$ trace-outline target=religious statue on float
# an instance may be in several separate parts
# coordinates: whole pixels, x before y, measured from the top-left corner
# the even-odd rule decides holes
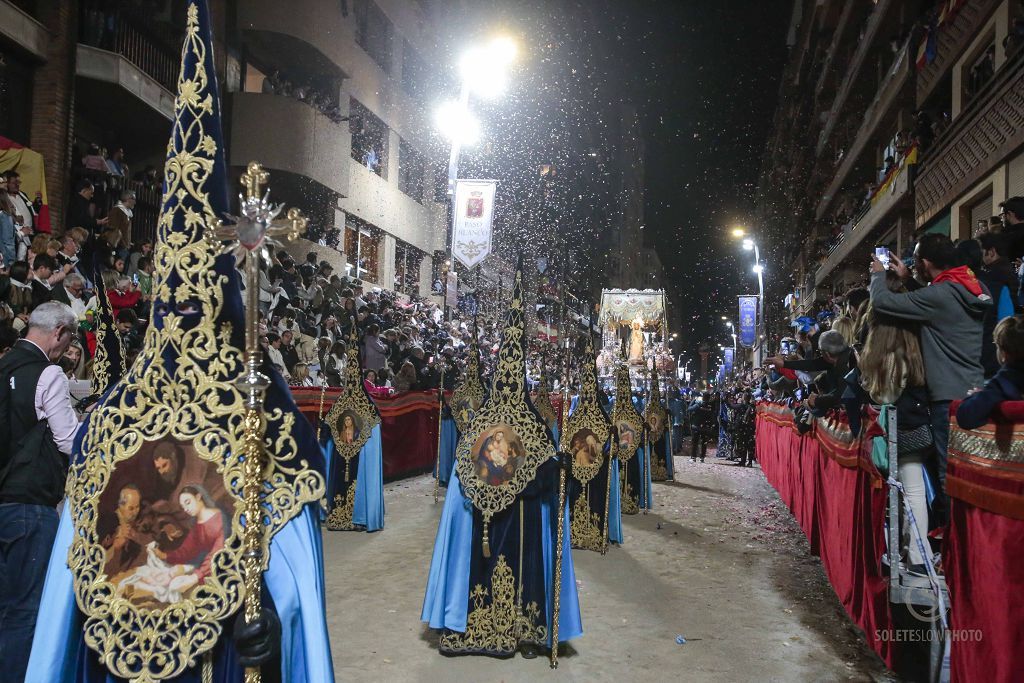
[[[643,335],[644,322],[639,313],[630,324],[629,351],[628,360],[631,365],[638,365],[643,363],[644,343],[644,333]]]

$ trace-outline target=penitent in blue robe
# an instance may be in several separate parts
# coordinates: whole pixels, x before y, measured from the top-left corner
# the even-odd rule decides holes
[[[322,445],[327,463],[328,476],[326,499],[329,513],[336,506],[336,496],[346,497],[350,487],[355,486],[352,523],[357,527],[368,532],[378,531],[384,527],[383,473],[381,427],[378,423],[373,428],[370,436],[357,455],[349,465],[349,481],[345,480],[345,460],[339,456],[329,429],[324,429],[325,438]]]
[[[441,431],[437,464],[433,475],[437,478],[440,471],[439,485],[445,487],[449,485],[449,479],[455,460],[456,447],[460,436],[454,420],[448,415],[441,420]]]
[[[480,545],[479,514],[465,495],[457,474],[453,470],[436,537],[421,617],[431,628],[460,633],[466,632],[469,609],[469,592],[477,584],[489,585],[489,574],[484,566]],[[537,540],[524,550],[528,556],[532,554],[540,565],[523,586],[524,602],[540,596],[539,604],[544,604],[549,648],[553,618],[552,587],[555,566],[557,485],[552,496],[550,488],[539,493],[538,515],[534,517],[535,527],[527,531],[528,537]],[[583,635],[570,543],[568,507],[565,509],[562,576],[560,592],[559,643]],[[497,520],[492,525],[492,563],[501,553],[516,557],[519,548],[505,548],[503,543],[518,544],[518,532],[506,535]],[[517,503],[506,510],[508,518],[516,518]],[[538,471],[538,477],[542,476],[543,465]],[[549,467],[545,476],[553,476]]]

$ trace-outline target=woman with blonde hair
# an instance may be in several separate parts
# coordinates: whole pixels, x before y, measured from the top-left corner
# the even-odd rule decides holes
[[[316,386],[310,375],[308,365],[300,362],[301,363],[296,363],[291,373],[290,386],[311,387]]]
[[[894,406],[897,412],[897,436],[898,475],[922,536],[928,533],[928,510],[925,482],[925,465],[934,460],[934,441],[931,429],[926,381],[917,324],[878,313],[869,304],[866,311],[867,337],[859,358],[860,384],[875,404]],[[909,529],[909,523],[905,518],[902,523],[904,544],[908,557],[908,572],[917,576],[927,576],[924,557]],[[886,274],[889,290],[896,292],[904,290],[903,283],[892,271]]]

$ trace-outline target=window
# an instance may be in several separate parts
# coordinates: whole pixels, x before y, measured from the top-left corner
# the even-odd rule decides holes
[[[0,52],[0,135],[26,145],[28,144],[31,124],[32,90],[32,68],[18,57],[7,52]]]
[[[424,160],[422,155],[413,148],[411,144],[404,140],[400,140],[399,149],[399,188],[402,192],[419,202],[423,202],[424,178]]]
[[[388,129],[384,123],[364,106],[353,98],[350,105],[350,113],[349,124],[351,135],[351,157],[379,176],[386,178]]]
[[[391,44],[393,29],[390,21],[373,0],[356,0],[355,4],[356,42],[386,74],[391,72],[392,50]]]
[[[396,241],[395,258],[395,276],[394,289],[398,292],[414,296],[419,296],[420,267],[425,254],[413,246],[401,241]]]
[[[418,100],[422,100],[426,83],[426,71],[425,66],[419,53],[408,40],[403,38],[402,63],[401,85],[404,92]]]
[[[377,228],[350,214],[346,219],[344,246],[347,274],[352,277],[356,277],[373,282],[378,282],[378,256],[380,240],[380,232]]]

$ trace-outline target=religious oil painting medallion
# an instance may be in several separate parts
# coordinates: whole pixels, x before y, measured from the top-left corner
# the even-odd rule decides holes
[[[157,231],[151,319],[139,357],[88,416],[70,468],[66,494],[74,532],[68,555],[76,602],[84,617],[83,640],[112,675],[137,683],[147,683],[179,677],[223,638],[222,628],[245,601],[242,534],[248,522],[243,515],[245,398],[237,382],[245,371],[244,350],[225,310],[233,264],[215,235],[221,216],[212,208],[209,183],[222,157],[212,56],[206,52],[210,36],[201,31],[198,4],[189,2],[174,120],[165,166],[165,191]],[[270,538],[309,503],[323,497],[324,477],[299,453],[293,431],[295,415],[278,407],[265,411],[267,460],[261,497],[263,566],[270,562]]]

